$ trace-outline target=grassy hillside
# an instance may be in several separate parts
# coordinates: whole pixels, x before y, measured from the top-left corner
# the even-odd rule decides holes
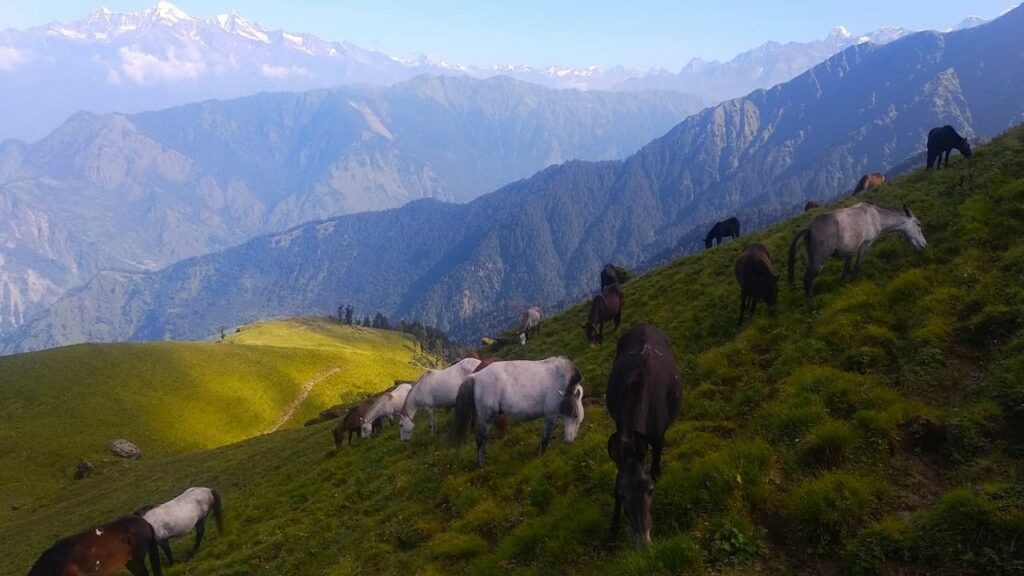
[[[633,552],[626,537],[611,551],[601,545],[608,527],[614,469],[604,451],[611,424],[600,402],[614,347],[614,335],[599,348],[587,348],[581,330],[582,306],[545,322],[543,335],[526,345],[487,350],[511,357],[572,356],[583,372],[590,400],[586,419],[574,446],[555,439],[547,455],[535,457],[540,422],[515,425],[507,438],[491,442],[487,467],[477,471],[472,449],[450,450],[446,438],[418,434],[411,443],[398,443],[396,429],[335,453],[327,424],[272,434],[216,450],[136,463],[120,472],[75,483],[50,499],[0,522],[0,573],[21,574],[55,536],[174,495],[190,484],[211,484],[223,489],[228,520],[226,535],[210,537],[205,548],[167,574],[660,574],[1019,573],[1024,567],[1024,334],[1024,130],[1016,130],[977,151],[970,172],[961,161],[948,171],[913,174],[863,198],[892,208],[907,202],[924,224],[929,250],[917,254],[895,237],[876,243],[857,282],[838,283],[839,262],[830,263],[811,301],[798,290],[782,290],[778,311],[737,327],[739,294],[731,272],[741,241],[677,261],[629,283],[624,323],[654,322],[670,335],[685,383],[683,418],[668,431],[664,474],[655,491],[654,546]],[[767,243],[781,272],[789,239],[811,216],[804,216],[746,239]],[[187,540],[176,544],[178,557],[189,558]]]
[[[390,386],[395,378],[413,378],[423,370],[414,364],[414,342],[403,334],[342,326],[325,320],[305,319],[247,325],[221,343],[173,342],[134,344],[83,345],[0,358],[0,487],[0,516],[69,480],[81,457],[90,460],[101,474],[107,467],[119,468],[118,459],[107,453],[107,443],[114,438],[127,438],[139,445],[147,459],[218,447],[263,433],[276,426],[296,426],[342,398],[350,399]],[[318,376],[322,377],[302,399],[303,386]],[[284,420],[293,406],[292,416]]]

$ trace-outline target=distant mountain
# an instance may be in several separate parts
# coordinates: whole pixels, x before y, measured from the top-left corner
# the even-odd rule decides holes
[[[993,135],[1024,119],[1024,35],[1024,8],[1018,8],[988,24],[947,34],[919,33],[885,45],[857,44],[785,84],[713,107],[693,116],[624,161],[565,163],[461,206],[425,199],[395,210],[346,216],[309,224],[147,274],[102,274],[56,303],[45,316],[29,324],[7,342],[8,350],[28,350],[80,341],[198,337],[212,333],[215,327],[262,317],[333,311],[339,302],[352,302],[358,310],[381,310],[395,317],[417,318],[471,337],[511,322],[494,314],[519,301],[550,305],[595,289],[599,266],[607,261],[633,265],[674,246],[678,239],[724,215],[739,211],[762,223],[793,213],[809,196],[824,202],[849,190],[860,174],[896,165],[922,148],[928,128],[949,122],[969,136]]]
[[[136,12],[113,12],[101,6],[74,23],[55,22],[29,29],[0,31],[0,109],[19,113],[0,115],[0,140],[11,138],[33,141],[44,136],[77,111],[133,113],[211,99],[230,99],[266,91],[300,91],[356,84],[389,85],[421,75],[466,75],[480,78],[502,75],[554,88],[646,90],[667,89],[695,94],[712,103],[787,81],[853,43],[868,41],[883,43],[907,33],[897,27],[854,37],[840,27],[824,40],[805,43],[768,43],[724,63],[695,59],[679,72],[616,67],[529,66],[520,64],[472,66],[435,60],[423,54],[408,58],[365,49],[347,42],[327,41],[312,34],[270,29],[233,11],[207,20],[192,16],[164,0],[151,8]]]
[[[300,223],[351,212],[391,208],[425,196],[461,203],[548,166],[571,159],[601,160],[625,157],[699,108],[699,102],[679,93],[632,94],[552,90],[502,77],[486,79],[423,76],[386,88],[350,88],[307,92],[263,94],[232,101],[214,101],[129,116],[79,113],[38,143],[8,142],[0,146],[0,332],[9,331],[103,268],[130,272],[162,267],[178,260],[235,245],[260,234],[283,230]]]
[[[740,54],[728,62],[710,61],[695,58],[678,72],[660,71],[628,79],[612,88],[618,90],[669,90],[682,91],[697,95],[709,102],[718,102],[743,95],[760,88],[767,88],[788,81],[835,54],[853,45],[865,43],[885,44],[905,36],[911,32],[902,28],[887,28],[866,34],[855,36],[839,25],[825,39],[805,43],[791,42],[784,44],[769,42],[749,51]]]

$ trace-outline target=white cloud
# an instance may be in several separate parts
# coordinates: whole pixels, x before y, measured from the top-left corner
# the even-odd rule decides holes
[[[123,47],[118,50],[121,58],[121,70],[127,78],[140,85],[164,83],[172,83],[184,81],[196,80],[207,71],[207,66],[204,60],[198,55],[184,59],[177,58],[173,47],[168,49],[166,59],[145,52],[135,47]]]
[[[29,55],[27,51],[8,46],[0,46],[0,71],[10,71],[17,68],[29,60]]]
[[[309,71],[305,68],[298,66],[275,66],[262,64],[260,71],[263,76],[275,79],[285,79],[291,77],[306,77],[310,76]]]

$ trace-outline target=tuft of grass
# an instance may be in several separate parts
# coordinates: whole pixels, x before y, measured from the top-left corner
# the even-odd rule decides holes
[[[830,471],[805,481],[796,486],[785,502],[783,512],[789,526],[788,530],[793,544],[803,549],[817,552],[826,551],[856,535],[872,518],[878,511],[880,503],[889,490],[885,483],[875,478],[859,476],[840,471]]]

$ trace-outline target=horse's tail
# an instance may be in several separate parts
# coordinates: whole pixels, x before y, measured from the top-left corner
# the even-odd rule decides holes
[[[455,400],[453,424],[452,429],[452,438],[455,445],[459,445],[464,441],[476,412],[475,393],[475,378],[469,375],[460,386]]]
[[[223,522],[222,501],[218,491],[215,489],[211,489],[213,500],[212,509],[218,532],[218,534],[222,534],[224,529]]]
[[[809,237],[810,232],[809,228],[803,228],[796,233],[793,239],[789,250],[788,259],[788,282],[791,287],[794,281],[794,271],[795,265],[797,244],[800,238],[804,236]]]
[[[148,549],[148,556],[154,576],[162,576],[162,572],[160,555],[158,542],[154,528],[149,524],[149,529],[150,535]]]

